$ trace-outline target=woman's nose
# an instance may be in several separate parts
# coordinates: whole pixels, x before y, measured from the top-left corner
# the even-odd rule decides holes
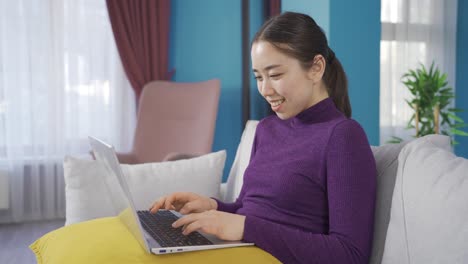
[[[264,80],[259,86],[261,95],[264,97],[274,94],[274,90],[271,86],[270,82],[266,80]]]

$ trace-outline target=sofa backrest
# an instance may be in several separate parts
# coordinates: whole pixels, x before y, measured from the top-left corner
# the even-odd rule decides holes
[[[468,160],[453,154],[450,144],[450,137],[438,135],[429,135],[415,140],[404,147],[399,156],[399,164],[396,179],[389,222],[382,261],[383,264],[391,264],[395,263],[404,264],[422,263],[426,264],[437,263],[468,263]]]

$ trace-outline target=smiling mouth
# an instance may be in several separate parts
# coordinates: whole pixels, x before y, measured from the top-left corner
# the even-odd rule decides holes
[[[281,99],[279,100],[271,101],[269,102],[273,111],[278,111],[281,106],[285,101],[285,99]]]
[[[285,100],[286,99],[280,99],[282,100],[272,101],[270,104],[274,107],[276,107],[283,103]]]

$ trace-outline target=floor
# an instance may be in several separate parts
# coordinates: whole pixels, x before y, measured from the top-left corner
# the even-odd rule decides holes
[[[0,224],[0,264],[22,264],[37,263],[34,255],[31,251],[28,246],[38,238],[47,233],[64,225],[64,220],[52,220],[54,221],[34,222],[15,224]]]

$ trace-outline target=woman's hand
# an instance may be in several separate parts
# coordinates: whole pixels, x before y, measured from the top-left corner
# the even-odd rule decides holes
[[[228,213],[214,210],[210,210],[202,213],[195,213],[187,215],[179,219],[171,225],[175,228],[182,226],[184,226],[182,234],[187,235],[195,231],[200,231],[217,236],[220,239],[232,241],[241,240],[243,237],[244,230],[245,216],[241,215]]]
[[[160,209],[175,210],[181,213],[181,214],[198,213],[204,212],[210,210],[217,210],[217,203],[214,199],[207,197],[188,192],[178,192],[159,198],[149,209],[151,213],[156,213]]]

